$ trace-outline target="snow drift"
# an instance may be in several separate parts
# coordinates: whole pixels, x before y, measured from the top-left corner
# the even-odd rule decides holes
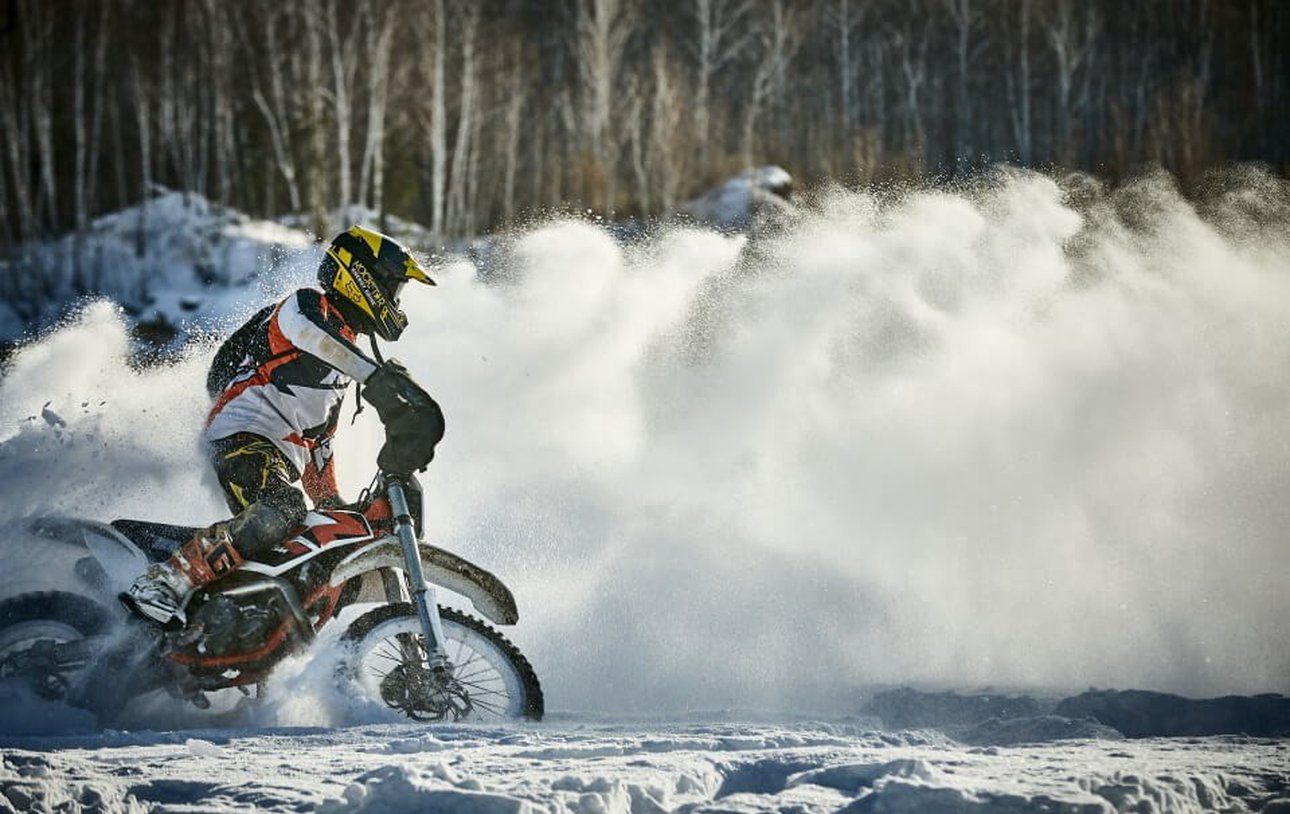
[[[426,479],[431,537],[496,572],[515,588],[522,618],[513,636],[541,673],[551,707],[633,712],[743,706],[822,710],[854,707],[856,687],[893,682],[1040,687],[1133,686],[1195,694],[1284,690],[1290,662],[1284,544],[1290,482],[1285,430],[1289,407],[1290,206],[1286,183],[1252,171],[1229,175],[1197,204],[1184,199],[1167,176],[1151,176],[1111,192],[1092,181],[1001,171],[971,188],[863,194],[835,191],[785,229],[758,241],[678,228],[625,248],[594,224],[555,221],[518,238],[501,284],[485,284],[465,261],[441,268],[439,288],[406,296],[413,327],[391,353],[401,358],[445,407],[449,432]],[[197,449],[206,350],[166,368],[131,368],[121,319],[102,305],[16,355],[0,387],[0,486],[7,516],[45,510],[202,524],[221,511]],[[369,480],[380,431],[368,410],[338,442],[342,485],[351,495]],[[32,551],[5,540],[5,558],[33,559]]]

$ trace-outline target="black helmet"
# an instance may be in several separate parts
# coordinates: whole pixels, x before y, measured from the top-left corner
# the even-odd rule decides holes
[[[355,225],[333,239],[319,268],[318,279],[325,292],[333,297],[357,332],[374,333],[389,341],[397,340],[407,325],[407,315],[398,308],[400,291],[407,280],[414,280],[431,286],[435,283],[411,254],[393,238],[367,228]]]

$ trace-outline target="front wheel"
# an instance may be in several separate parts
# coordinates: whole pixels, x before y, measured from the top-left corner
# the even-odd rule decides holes
[[[501,634],[478,619],[451,608],[439,607],[445,641],[444,649],[451,662],[451,669],[433,672],[426,667],[420,621],[414,607],[406,602],[378,607],[354,621],[341,639],[349,646],[345,672],[363,692],[417,721],[461,721],[482,722],[520,719],[541,720],[545,708],[539,681],[527,659]]]

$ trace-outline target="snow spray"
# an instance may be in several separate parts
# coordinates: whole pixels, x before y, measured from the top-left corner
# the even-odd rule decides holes
[[[1002,169],[960,191],[832,192],[776,233],[752,240],[673,228],[625,249],[597,225],[559,220],[518,235],[494,284],[463,261],[438,270],[439,287],[407,292],[411,329],[388,353],[401,359],[444,407],[449,429],[425,482],[429,538],[493,570],[516,591],[522,621],[508,632],[537,666],[551,709],[662,713],[739,707],[814,712],[854,710],[864,687],[904,682],[962,689],[1136,687],[1196,694],[1285,690],[1290,672],[1290,593],[1284,589],[1290,521],[1290,236],[1290,194],[1284,182],[1253,170],[1236,170],[1199,199],[1185,200],[1167,175],[1148,176],[1110,192],[1088,177],[1062,180]],[[4,504],[199,524],[223,510],[195,445],[205,407],[203,353],[167,369],[131,370],[120,318],[101,305],[16,356],[0,386],[0,487]],[[369,481],[381,432],[370,409],[349,426],[349,402],[337,446],[342,487],[350,497]]]

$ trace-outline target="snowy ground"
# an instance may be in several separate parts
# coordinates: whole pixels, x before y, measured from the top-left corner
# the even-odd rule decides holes
[[[572,719],[522,728],[484,729],[461,726],[380,725],[338,729],[219,730],[6,739],[0,776],[0,810],[234,811],[632,812],[888,811],[915,812],[1286,811],[1290,752],[1288,742],[1234,737],[1177,740],[1073,741],[1006,747],[965,747],[932,730],[881,732],[855,722],[772,724],[698,723],[584,723]]]

